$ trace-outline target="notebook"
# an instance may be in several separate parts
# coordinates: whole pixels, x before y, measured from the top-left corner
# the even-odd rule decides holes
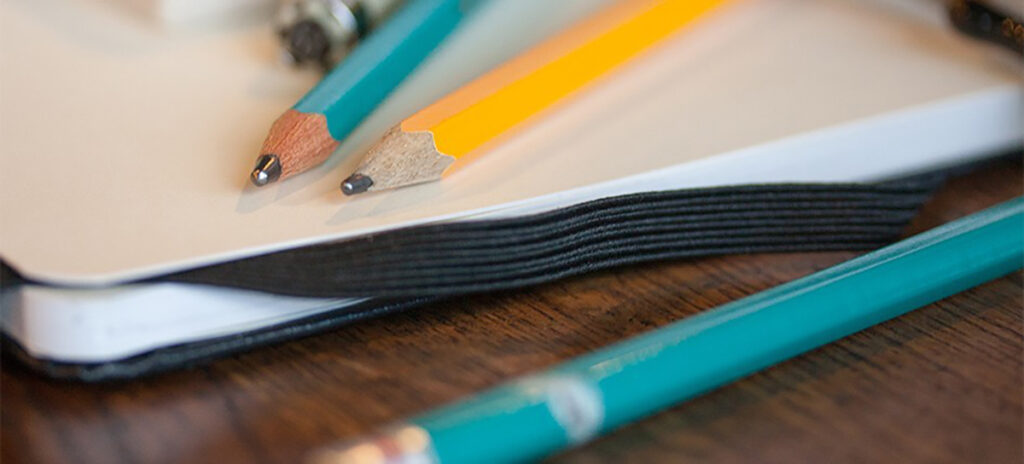
[[[8,1],[2,4],[2,39],[33,37],[38,46],[0,55],[0,100],[4,100],[0,184],[0,258],[32,282],[4,290],[3,329],[30,357],[62,363],[96,364],[134,358],[159,349],[269,328],[351,308],[361,312],[381,295],[320,298],[275,295],[257,290],[151,280],[201,267],[423,225],[522,217],[609,197],[657,191],[757,184],[873,182],[968,162],[1024,144],[1024,99],[1020,69],[998,51],[961,38],[944,25],[941,9],[934,2],[830,0],[810,3],[793,0],[736,1],[635,62],[465,170],[441,182],[378,195],[343,197],[336,186],[371,142],[402,117],[604,3],[495,0],[479,12],[373,114],[324,166],[262,191],[247,187],[246,173],[270,121],[314,83],[314,76],[274,67],[270,26],[236,26],[202,33],[152,30],[106,11],[71,2]]]

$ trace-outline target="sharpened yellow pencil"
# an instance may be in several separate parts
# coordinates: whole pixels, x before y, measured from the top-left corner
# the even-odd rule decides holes
[[[593,83],[676,33],[726,0],[624,0],[596,14],[583,22],[548,40],[418,112],[390,130],[369,152],[357,171],[341,184],[346,195],[393,188],[436,180],[453,167],[454,162],[485,150]]]

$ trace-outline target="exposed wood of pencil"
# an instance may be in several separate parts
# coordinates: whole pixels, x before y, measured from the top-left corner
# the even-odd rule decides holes
[[[403,131],[400,126],[395,126],[385,134],[379,142],[371,148],[355,174],[365,176],[372,180],[372,184],[366,191],[376,191],[438,180],[449,166],[455,161],[454,157],[439,152],[435,146],[433,134],[425,131],[407,132]]]
[[[304,113],[290,109],[274,122],[260,152],[260,156],[269,154],[277,155],[281,164],[281,179],[302,172],[323,162],[337,147],[339,143],[330,134],[325,116],[317,113]]]

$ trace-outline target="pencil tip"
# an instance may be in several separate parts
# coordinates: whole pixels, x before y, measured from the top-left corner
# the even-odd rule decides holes
[[[373,185],[373,180],[368,176],[359,173],[349,176],[341,185],[341,190],[346,195],[353,195],[365,192]]]
[[[281,167],[279,159],[276,155],[270,154],[266,154],[259,157],[253,170],[250,175],[250,179],[254,186],[260,187],[273,182],[279,179],[281,174]]]

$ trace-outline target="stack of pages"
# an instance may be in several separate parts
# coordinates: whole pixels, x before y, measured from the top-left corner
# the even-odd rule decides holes
[[[235,25],[206,32],[157,31],[109,8],[69,1],[2,3],[0,38],[9,43],[31,40],[35,48],[12,47],[0,56],[0,97],[3,107],[0,189],[0,257],[17,275],[3,284],[2,331],[18,352],[56,375],[96,378],[137,375],[336,325],[353,317],[402,308],[434,295],[406,293],[302,292],[230,284],[231,278],[198,278],[203,268],[406,230],[430,230],[483,220],[508,222],[589,202],[635,194],[631,204],[657,201],[649,193],[766,184],[879,182],[962,164],[1018,148],[1024,143],[1024,98],[1021,69],[999,51],[963,38],[946,25],[939,4],[923,0],[737,0],[605,79],[473,164],[441,182],[361,197],[344,197],[337,188],[368,146],[394,123],[539,40],[608,3],[600,1],[493,0],[471,18],[346,141],[328,164],[260,191],[247,185],[247,174],[269,124],[315,83],[315,76],[273,67],[274,44],[268,25]],[[417,252],[413,239],[388,253]],[[307,323],[305,331],[274,330]]]

